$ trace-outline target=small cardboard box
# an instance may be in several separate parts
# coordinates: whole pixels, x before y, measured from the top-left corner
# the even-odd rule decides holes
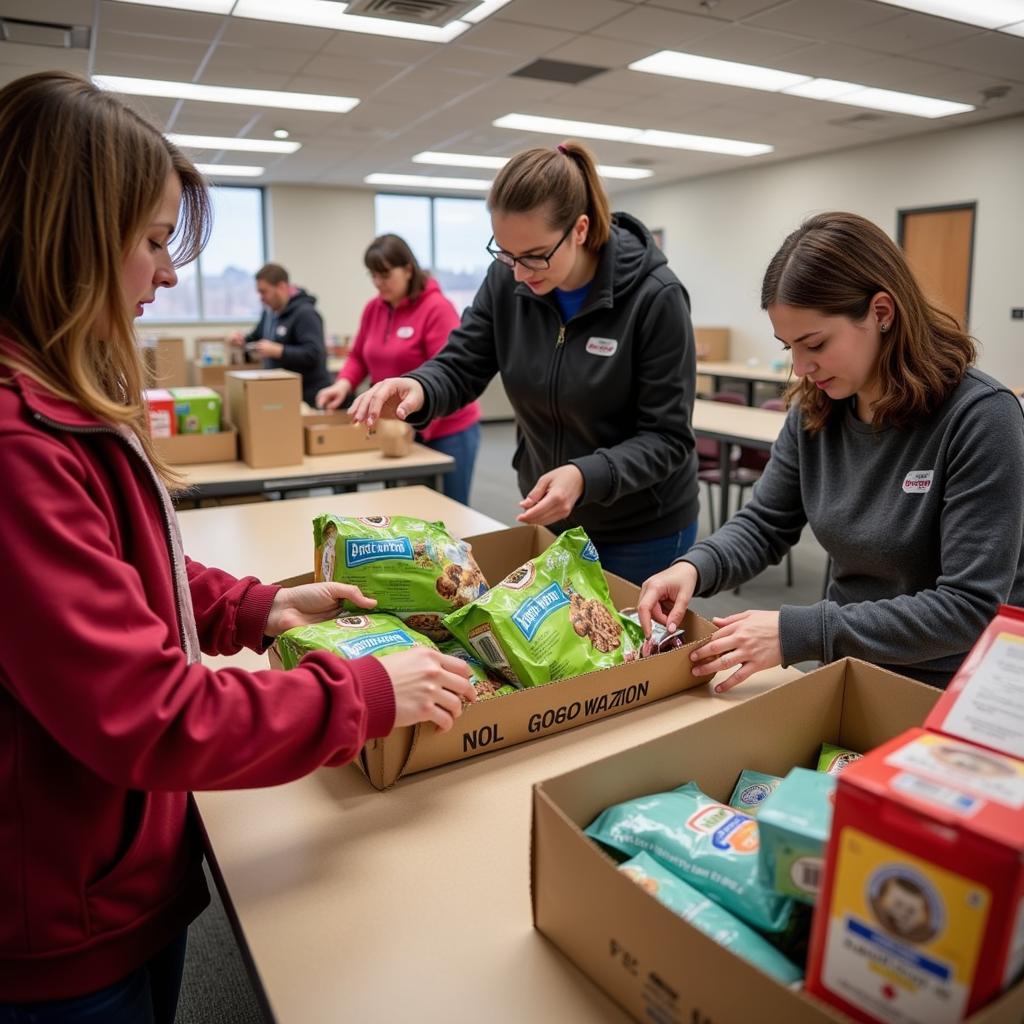
[[[225,364],[209,364],[195,361],[191,365],[193,385],[221,389],[225,387],[225,376],[229,366]]]
[[[241,445],[242,460],[254,468],[301,464],[304,456],[302,422],[300,408],[302,397],[300,375],[289,371],[275,369],[231,371],[226,376],[230,422],[238,429]]]
[[[697,361],[725,361],[729,358],[731,330],[726,327],[694,327],[696,355]]]
[[[527,689],[465,707],[452,729],[442,734],[432,723],[395,729],[387,738],[370,741],[364,748],[357,763],[375,789],[386,789],[404,776],[573,728],[706,683],[692,675],[689,653],[714,633],[714,625],[689,610],[681,626],[690,640],[685,646],[647,659]],[[534,556],[543,552],[556,538],[544,527],[521,526],[466,538],[486,579],[493,585]],[[635,606],[640,589],[606,572],[612,602],[619,608]],[[285,587],[313,581],[312,572],[282,582]],[[271,664],[280,666],[271,647]]]
[[[174,397],[168,389],[146,389],[143,394],[147,409],[149,432],[152,438],[166,438],[177,434],[177,419]]]
[[[184,338],[155,338],[142,340],[141,351],[145,372],[145,383],[148,388],[168,388],[185,386],[189,384]]]
[[[845,1015],[806,994],[786,988],[734,956],[666,908],[618,871],[613,861],[581,832],[606,806],[696,780],[711,797],[726,802],[740,770],[751,767],[782,776],[794,765],[815,765],[823,740],[866,751],[924,720],[939,694],[935,689],[853,659],[843,659],[721,713],[647,743],[534,786],[532,850],[532,897],[535,926],[613,999],[637,1020],[676,1024],[755,1021],[813,1024],[849,1021]],[[1019,1024],[1024,1010],[1024,986],[1019,985],[971,1019],[974,1024]]]
[[[182,464],[205,463],[233,461],[237,460],[238,435],[233,427],[227,426],[221,432],[209,434],[176,435],[172,437],[154,438],[153,443],[156,450],[166,462],[173,465]]]
[[[328,454],[374,450],[379,450],[381,446],[380,437],[377,433],[369,434],[365,425],[354,425],[351,417],[346,411],[304,414],[302,418],[305,451],[306,455]]]

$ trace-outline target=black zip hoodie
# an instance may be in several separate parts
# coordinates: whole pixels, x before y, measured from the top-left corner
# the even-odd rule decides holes
[[[268,322],[272,324],[269,339],[284,344],[284,350],[280,359],[264,359],[264,368],[281,368],[301,374],[303,399],[309,405],[314,406],[317,392],[333,383],[334,378],[327,369],[323,322],[315,307],[316,298],[300,288],[278,314],[265,315],[246,337],[246,341],[255,341],[268,336],[264,334]]]
[[[642,223],[625,213],[615,214],[610,239],[600,252],[596,273],[581,310],[564,325],[555,295],[535,296],[525,284],[517,284],[510,268],[495,262],[442,352],[408,375],[424,385],[425,407],[408,421],[417,427],[456,410],[479,396],[498,371],[516,415],[517,445],[513,461],[524,496],[544,473],[571,462],[580,469],[586,486],[570,518],[552,525],[556,531],[580,524],[595,541],[613,543],[664,537],[689,525],[698,515],[695,442],[691,424],[695,382],[695,353],[688,295]]]

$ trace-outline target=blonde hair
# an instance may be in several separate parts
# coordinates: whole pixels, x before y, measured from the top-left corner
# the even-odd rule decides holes
[[[566,230],[583,214],[588,215],[589,225],[585,248],[593,252],[599,251],[609,240],[611,228],[611,216],[608,198],[600,179],[594,157],[590,150],[579,142],[568,140],[553,148],[535,148],[524,151],[511,158],[502,168],[492,184],[487,201],[488,210],[503,213],[526,213],[541,209],[546,209],[548,222],[552,230]]]
[[[0,364],[30,377],[47,390],[112,425],[126,424],[134,431],[158,471],[172,485],[179,480],[154,452],[146,425],[142,394],[144,375],[134,335],[129,299],[122,290],[124,257],[137,244],[163,194],[169,175],[176,174],[182,185],[182,209],[173,259],[177,267],[194,259],[205,243],[210,225],[210,204],[205,182],[191,163],[159,132],[112,95],[71,73],[45,72],[22,77],[0,90],[0,281],[4,282],[0,305],[0,330],[16,343],[16,354],[0,354]]]

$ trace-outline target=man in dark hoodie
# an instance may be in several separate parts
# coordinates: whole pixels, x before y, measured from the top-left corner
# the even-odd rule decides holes
[[[238,333],[232,336],[233,343],[246,346],[247,353],[261,359],[265,368],[281,368],[301,374],[303,401],[314,407],[317,391],[332,384],[332,376],[327,369],[323,322],[315,307],[316,297],[290,284],[288,272],[279,264],[269,263],[260,268],[256,275],[257,290],[265,309],[260,321],[248,334]]]
[[[695,356],[688,295],[641,222],[625,214],[612,215],[591,153],[579,143],[567,142],[553,149],[531,149],[511,158],[495,179],[488,200],[494,234],[489,250],[496,262],[442,352],[409,374],[381,382],[355,400],[352,415],[370,425],[382,415],[396,414],[418,428],[474,400],[499,371],[515,413],[518,441],[513,460],[523,496],[519,522],[549,526],[556,531],[581,524],[597,546],[604,568],[639,584],[647,567],[661,569],[668,552],[684,553],[695,540],[698,509],[695,444],[691,423],[695,383]]]

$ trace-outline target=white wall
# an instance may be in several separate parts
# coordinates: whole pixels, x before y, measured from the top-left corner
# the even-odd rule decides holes
[[[1024,306],[1024,118],[1014,118],[699,179],[619,196],[614,206],[638,215],[650,228],[665,228],[665,245],[670,264],[691,293],[695,325],[732,327],[732,358],[769,361],[782,353],[765,314],[759,310],[760,281],[767,263],[784,238],[808,215],[831,209],[846,209],[869,217],[895,237],[898,209],[977,201],[970,331],[981,343],[980,367],[1010,385],[1024,385],[1024,321],[1010,319],[1010,308]]]

